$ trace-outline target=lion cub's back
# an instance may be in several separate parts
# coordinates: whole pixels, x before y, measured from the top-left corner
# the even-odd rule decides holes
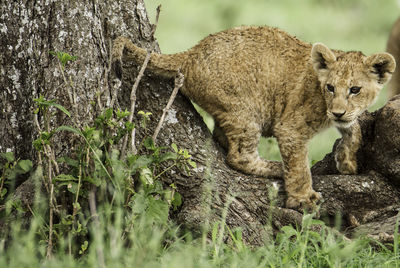
[[[269,27],[256,27],[242,26],[207,36],[197,45],[188,51],[188,60],[183,68],[186,81],[184,93],[207,110],[211,109],[216,106],[225,106],[231,103],[235,106],[239,103],[245,106],[252,105],[265,105],[277,89],[282,90],[282,84],[289,85],[291,80],[303,72],[307,65],[303,61],[308,61],[311,48],[311,45],[303,42],[281,30]]]
[[[300,40],[277,28],[269,27],[265,26],[263,27],[241,26],[210,35],[205,38],[189,51],[189,53],[194,61],[189,64],[205,67],[204,65],[211,66],[212,72],[218,72],[217,67],[229,67],[229,70],[236,71],[243,71],[243,67],[247,66],[258,67],[266,62],[294,62],[305,56],[309,59],[309,53],[311,49],[311,45]]]

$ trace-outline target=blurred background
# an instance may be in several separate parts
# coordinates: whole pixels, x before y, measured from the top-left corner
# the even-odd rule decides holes
[[[156,34],[162,53],[174,53],[183,51],[193,46],[209,34],[240,25],[265,25],[277,27],[286,31],[302,40],[310,43],[321,42],[333,49],[350,50],[358,50],[367,55],[378,52],[385,51],[387,41],[392,25],[400,14],[399,0],[259,0],[144,0],[151,21],[155,22],[156,8],[160,3],[162,7]],[[309,161],[313,163],[323,158],[325,154],[331,152],[334,141],[340,136],[336,129],[332,128],[317,135],[309,144]],[[280,159],[279,151],[274,139],[262,139],[259,148],[260,153],[264,158],[276,160]],[[383,106],[387,98],[386,92],[384,88],[377,103],[370,108],[371,112]],[[209,128],[213,129],[213,122],[210,117],[202,113]]]

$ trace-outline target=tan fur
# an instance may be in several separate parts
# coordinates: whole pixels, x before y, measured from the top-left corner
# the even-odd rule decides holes
[[[387,52],[388,52],[393,55],[397,63],[398,62],[400,61],[400,17],[394,24],[391,31],[389,38],[387,42]],[[389,97],[391,97],[395,95],[400,94],[400,68],[396,68],[393,74],[392,78],[388,84],[388,93]]]
[[[351,52],[333,51],[319,43],[312,46],[299,40],[276,28],[262,27],[239,27],[208,36],[192,49],[182,53],[170,55],[152,54],[148,68],[154,72],[170,77],[174,76],[178,69],[186,76],[182,92],[213,116],[216,122],[217,137],[221,142],[229,145],[227,160],[231,166],[245,173],[267,176],[284,176],[286,190],[288,194],[287,207],[312,206],[321,196],[312,189],[312,183],[307,156],[307,142],[318,132],[332,125],[336,125],[343,134],[336,157],[338,169],[345,174],[357,172],[356,153],[360,144],[361,134],[356,118],[375,100],[381,88],[389,79],[395,67],[395,61],[389,53],[376,54],[366,58],[361,52]],[[142,64],[147,51],[136,46],[128,38],[120,37],[115,40],[113,52],[114,64],[121,60],[124,48],[126,48],[126,58]],[[257,147],[261,136],[276,136],[284,163],[263,160],[258,156]],[[362,87],[358,94],[350,94],[350,87]],[[327,91],[327,83],[334,87],[334,92]]]

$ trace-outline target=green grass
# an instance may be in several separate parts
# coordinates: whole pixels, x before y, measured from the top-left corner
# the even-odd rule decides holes
[[[68,241],[61,241],[60,246],[54,250],[54,256],[50,259],[46,259],[46,242],[37,240],[37,234],[41,223],[36,218],[27,232],[21,229],[18,224],[14,224],[11,241],[5,247],[4,242],[0,243],[0,267],[103,267],[133,267],[206,267],[336,267],[398,267],[400,263],[399,256],[383,245],[372,246],[367,239],[358,239],[351,241],[346,241],[327,230],[319,232],[312,231],[309,226],[321,223],[311,219],[311,214],[303,217],[303,228],[299,229],[288,226],[283,227],[275,241],[269,241],[258,247],[252,247],[245,245],[241,239],[241,231],[231,230],[216,225],[204,231],[214,233],[209,240],[206,235],[194,238],[188,233],[184,234],[170,222],[155,223],[147,220],[148,215],[144,212],[141,216],[135,219],[133,227],[127,232],[123,224],[127,215],[122,207],[115,207],[113,213],[106,213],[109,209],[108,205],[99,207],[100,215],[100,225],[96,227],[93,223],[89,227],[89,233],[92,238],[89,242],[89,246],[85,253],[80,255],[68,255]],[[223,242],[219,237],[226,234],[233,240],[229,243]]]
[[[162,4],[162,9],[156,34],[162,53],[176,53],[190,48],[207,35],[228,28],[241,25],[267,25],[281,28],[307,42],[321,42],[334,49],[351,50],[359,50],[367,55],[385,50],[386,43],[392,24],[399,15],[399,7],[396,0],[377,1],[373,0],[281,0],[277,1],[267,0],[252,0],[242,1],[220,0],[206,0],[202,1],[192,0],[144,0],[152,22],[154,21],[155,9],[158,4]],[[330,152],[334,141],[340,136],[336,130],[329,129],[315,137],[309,144],[309,160],[313,161],[322,159],[326,153]],[[264,157],[270,159],[280,159],[279,151],[275,142],[261,140],[259,153]],[[370,110],[375,110],[385,104],[387,97],[384,89],[378,101]]]
[[[184,165],[188,160],[187,151],[175,149],[164,154],[147,139],[143,143],[151,154],[128,156],[128,161],[118,160],[118,152],[102,145],[108,142],[116,143],[119,136],[125,134],[118,123],[124,115],[117,111],[107,110],[97,120],[92,128],[71,131],[84,138],[76,148],[77,152],[63,158],[64,164],[70,165],[75,172],[51,180],[45,169],[37,169],[30,174],[37,182],[37,187],[50,180],[58,199],[67,204],[54,212],[53,241],[52,258],[45,257],[49,241],[49,194],[40,194],[27,212],[32,216],[31,225],[22,227],[23,221],[18,218],[13,221],[10,229],[4,228],[0,229],[0,267],[210,267],[400,267],[398,231],[395,232],[394,243],[385,245],[362,238],[347,241],[324,227],[322,232],[311,231],[310,225],[323,223],[313,220],[310,215],[303,216],[302,228],[283,227],[277,237],[255,248],[243,243],[240,229],[230,230],[223,221],[203,226],[203,232],[195,236],[170,220],[167,215],[173,206],[173,186],[163,188],[155,175],[162,171],[158,165],[162,158],[174,159],[176,165]],[[286,0],[218,1],[170,0],[164,4],[157,32],[161,47],[164,52],[176,52],[190,47],[207,34],[239,24],[266,24],[280,27],[310,42],[321,41],[335,48],[362,50],[367,54],[382,50],[391,24],[397,16],[398,9],[394,1],[378,1],[312,0],[306,1]],[[322,133],[310,143],[311,159],[319,159],[329,150],[337,134],[334,129]],[[33,168],[27,161],[14,159],[10,154],[1,154],[0,159],[7,160],[2,180],[11,181],[18,174],[24,174]],[[18,202],[0,197],[0,219],[9,219],[11,207],[22,213],[23,209]],[[273,140],[261,140],[260,151],[269,158],[279,159],[279,152]],[[97,196],[97,213],[89,211],[88,198],[92,190]],[[39,103],[45,112],[49,106],[63,107],[44,100]],[[39,149],[44,144],[52,145],[51,136],[42,135],[46,143],[36,143]],[[148,11],[154,10],[157,2],[147,0]],[[140,180],[132,184],[132,172],[137,173]],[[386,96],[382,96],[377,107],[384,103]],[[212,123],[207,117],[206,122],[212,127]],[[110,169],[104,168],[105,163]],[[223,240],[228,237],[230,242]]]

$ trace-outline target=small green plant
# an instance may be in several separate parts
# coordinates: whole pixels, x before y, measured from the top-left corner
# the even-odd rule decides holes
[[[15,159],[14,152],[7,152],[5,153],[0,153],[0,168],[1,172],[0,183],[0,201],[4,200],[5,197],[8,191],[7,189],[14,189],[15,180],[17,176],[25,174],[31,171],[33,165],[32,161],[28,160],[21,160]]]
[[[57,57],[59,61],[61,64],[63,70],[68,62],[72,62],[77,60],[77,56],[73,56],[65,52],[57,51],[50,51],[50,54]]]
[[[139,110],[138,115],[141,116],[141,127],[144,129],[146,129],[148,121],[150,120],[150,115],[152,115],[152,113],[148,112],[140,111]]]

